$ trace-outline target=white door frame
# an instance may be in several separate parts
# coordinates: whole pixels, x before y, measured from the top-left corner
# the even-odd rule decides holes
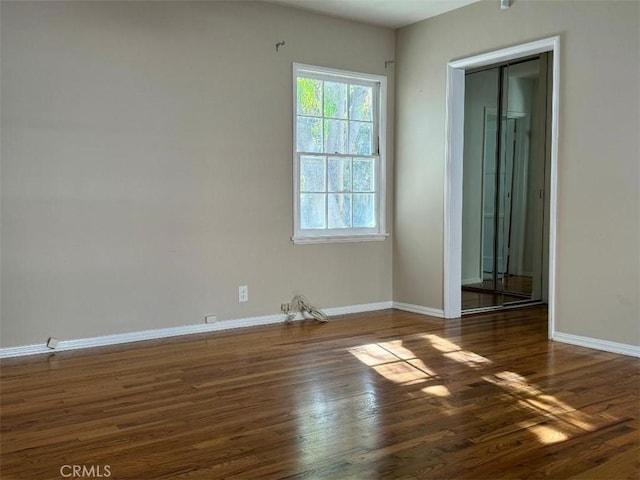
[[[558,141],[559,71],[560,59],[560,37],[556,36],[519,45],[450,62],[447,67],[447,85],[446,98],[447,104],[446,119],[444,225],[444,318],[457,318],[461,316],[461,298],[462,200],[465,76],[465,70],[491,65],[545,52],[553,51],[553,66],[550,163],[549,222],[549,337],[552,338],[555,330],[556,225],[557,219],[557,175]]]

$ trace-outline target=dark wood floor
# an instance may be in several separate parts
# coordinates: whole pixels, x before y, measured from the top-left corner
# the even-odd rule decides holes
[[[116,480],[195,479],[477,479],[639,479],[640,360],[547,341],[546,311],[538,307],[447,321],[396,311],[358,315],[324,324],[301,322],[96,349],[2,361],[2,394],[1,479],[60,479],[76,464]]]

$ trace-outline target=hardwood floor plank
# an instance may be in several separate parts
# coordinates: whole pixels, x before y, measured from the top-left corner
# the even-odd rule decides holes
[[[1,479],[59,479],[61,465],[110,466],[111,478],[120,480],[193,479],[433,479],[568,478],[613,480],[640,477],[640,360],[548,341],[545,308],[538,307],[473,316],[447,321],[394,310],[355,315],[322,324],[308,321],[144,342],[134,344],[3,360],[0,365]]]

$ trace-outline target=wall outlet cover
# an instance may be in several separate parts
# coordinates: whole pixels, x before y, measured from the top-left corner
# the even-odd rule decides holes
[[[249,298],[248,287],[249,286],[244,285],[238,287],[238,301],[241,302],[247,302]]]

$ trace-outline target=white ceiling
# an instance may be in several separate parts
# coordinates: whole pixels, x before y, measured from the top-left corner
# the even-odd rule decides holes
[[[390,28],[399,28],[464,6],[480,0],[262,0],[272,3],[293,7],[324,14]]]

